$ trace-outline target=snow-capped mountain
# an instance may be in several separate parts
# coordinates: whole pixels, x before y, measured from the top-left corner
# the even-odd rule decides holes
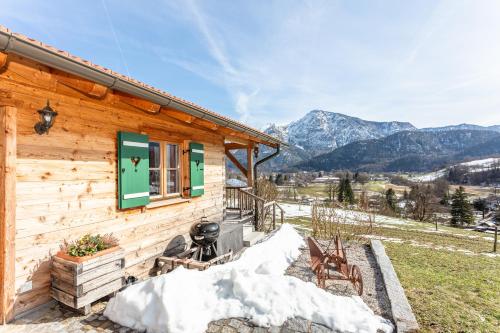
[[[500,132],[500,125],[485,127],[477,125],[464,124],[441,127],[418,129],[410,123],[397,121],[383,122],[368,121],[338,113],[321,110],[313,110],[301,118],[286,125],[279,125],[271,124],[263,131],[274,136],[289,144],[289,148],[284,148],[278,157],[267,162],[263,166],[269,170],[286,169],[297,167],[301,169],[315,164],[317,159],[328,153],[339,150],[348,145],[352,148],[354,143],[369,140],[381,140],[395,134],[402,133],[396,138],[405,137],[416,137],[425,141],[432,137],[434,133],[446,133],[444,137],[454,142],[458,133],[466,134],[460,131],[473,131],[472,135],[476,132],[489,132],[492,136],[496,132]],[[497,140],[496,136],[492,142],[478,143],[478,147],[456,150],[453,157],[458,161],[462,157],[475,157],[479,158],[498,154],[493,141]],[[389,145],[387,154],[398,153],[398,147]],[[422,163],[426,156],[422,157],[421,170],[428,167],[433,163]],[[418,146],[405,141],[399,144],[410,147]],[[344,154],[343,160],[349,160],[348,156]],[[339,163],[330,159],[328,163]],[[409,164],[419,162],[418,158]],[[264,154],[270,150],[264,148]],[[321,167],[328,169],[326,164]],[[397,167],[402,166],[398,161]],[[377,164],[375,160],[370,162]],[[403,132],[413,132],[405,134]]]
[[[484,126],[463,123],[463,124],[456,125],[452,125],[440,127],[436,127],[424,128],[420,129],[421,131],[434,132],[448,131],[455,130],[486,130],[500,132],[500,125]]]
[[[284,126],[270,125],[264,132],[275,136],[290,144],[290,145],[308,152],[308,154],[313,156],[321,154],[343,146],[352,142],[369,139],[374,139],[384,137],[405,130],[413,130],[417,129],[411,123],[394,121],[390,122],[380,122],[368,121],[338,113],[321,110],[313,110],[300,119]]]

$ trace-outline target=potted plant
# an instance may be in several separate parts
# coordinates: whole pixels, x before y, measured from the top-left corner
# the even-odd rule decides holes
[[[89,313],[91,303],[105,296],[112,294],[124,286],[125,251],[119,247],[117,239],[111,235],[93,235],[87,234],[77,240],[70,242],[65,241],[59,252],[53,257],[51,271],[51,289],[52,297],[64,304],[85,314]]]
[[[100,234],[96,235],[87,234],[77,240],[70,242],[65,241],[61,249],[56,255],[57,257],[74,262],[83,262],[96,257],[105,255],[119,250],[118,242],[116,238],[109,234],[102,236]]]

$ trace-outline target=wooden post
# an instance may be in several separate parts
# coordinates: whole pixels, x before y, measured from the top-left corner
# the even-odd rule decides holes
[[[238,205],[237,205],[239,209],[239,218],[241,219],[243,215],[243,194],[241,190],[239,189],[237,189],[238,197]]]
[[[497,252],[497,247],[498,227],[499,226],[495,225],[495,232],[494,241],[493,252]]]
[[[9,106],[0,106],[0,324],[4,324],[13,319],[14,315],[15,287],[15,235],[16,201],[16,114],[16,108]]]
[[[246,176],[247,180],[247,186],[252,188],[254,180],[253,169],[253,147],[254,147],[252,142],[250,142],[247,147],[247,172]]]
[[[273,204],[273,217],[272,217],[273,231],[276,227],[275,225],[276,217],[276,204]]]

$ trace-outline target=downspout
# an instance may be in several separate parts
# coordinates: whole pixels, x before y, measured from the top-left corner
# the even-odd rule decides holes
[[[258,183],[257,167],[261,164],[272,158],[276,156],[280,153],[280,145],[278,145],[275,152],[268,156],[267,156],[260,160],[255,163],[253,167],[254,185],[254,194],[258,193],[257,192],[257,181]],[[257,223],[259,216],[258,210],[256,207],[254,214],[254,220],[255,226],[257,229]]]
[[[254,188],[256,191],[257,187],[257,182],[258,178],[257,173],[257,167],[261,164],[272,158],[276,156],[280,153],[280,146],[279,144],[276,148],[276,151],[272,154],[263,158],[255,163],[253,168],[254,184]]]

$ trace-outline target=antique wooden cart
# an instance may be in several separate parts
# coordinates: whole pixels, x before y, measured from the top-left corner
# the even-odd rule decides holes
[[[352,284],[358,295],[362,295],[363,291],[363,282],[361,272],[357,265],[350,265],[347,260],[346,252],[341,240],[340,235],[336,235],[334,239],[335,248],[331,251],[322,247],[317,240],[311,237],[308,237],[308,242],[311,259],[311,269],[315,272],[318,282],[318,286],[325,288],[327,279],[349,280]],[[335,275],[330,275],[330,268],[341,274]]]

